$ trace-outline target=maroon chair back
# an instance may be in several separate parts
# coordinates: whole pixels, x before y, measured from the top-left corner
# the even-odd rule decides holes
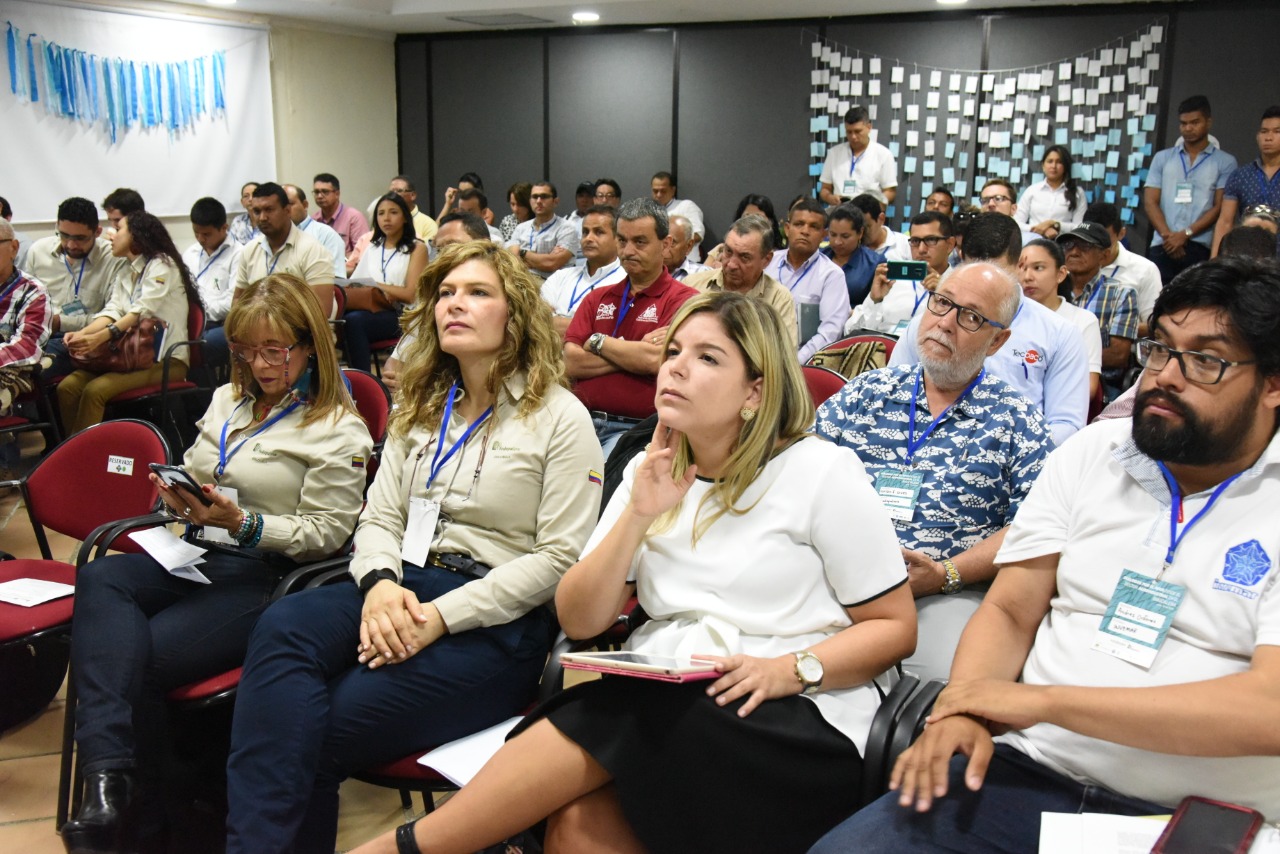
[[[836,393],[845,385],[846,379],[840,374],[830,369],[808,365],[803,365],[802,372],[815,406],[819,406]]]
[[[381,447],[385,439],[390,416],[391,402],[390,393],[382,383],[370,373],[352,368],[344,368],[343,372],[349,382],[352,398],[361,417],[365,422],[372,438],[375,447]]]
[[[166,440],[154,425],[140,420],[122,419],[94,425],[66,439],[35,466],[22,485],[26,507],[46,559],[50,559],[42,528],[48,528],[77,540],[84,540],[96,528],[111,521],[146,514],[156,507],[158,491],[149,478],[149,463],[169,463],[170,453]]]
[[[203,306],[197,301],[189,301],[188,310],[188,318],[187,341],[203,341],[206,327],[206,314]],[[203,366],[203,346],[193,346],[188,348],[189,365],[192,371]]]

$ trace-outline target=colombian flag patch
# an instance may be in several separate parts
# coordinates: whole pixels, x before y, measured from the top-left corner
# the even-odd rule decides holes
[[[361,469],[365,468],[365,458],[362,456],[353,456],[351,460],[351,467]]]
[[[598,472],[593,470],[589,470],[588,477],[589,482],[594,483],[598,485],[602,485],[602,475]]]

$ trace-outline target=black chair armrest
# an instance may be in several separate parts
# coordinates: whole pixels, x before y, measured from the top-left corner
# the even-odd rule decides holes
[[[910,699],[919,685],[919,677],[909,673],[900,673],[898,679],[881,703],[872,722],[864,755],[863,774],[860,785],[859,805],[863,806],[876,799],[887,790],[888,775],[891,769],[886,760],[890,751],[893,737]]]
[[[81,567],[90,560],[103,557],[121,536],[131,531],[170,523],[174,521],[173,517],[165,514],[153,513],[110,522],[100,526],[91,533],[82,544],[77,554],[76,563],[77,568]]]
[[[886,773],[891,770],[898,757],[911,745],[924,729],[925,721],[938,696],[948,683],[944,680],[930,680],[911,699],[903,711],[893,734],[889,753],[885,758]]]
[[[273,601],[287,594],[306,589],[310,589],[339,581],[343,575],[349,576],[348,568],[352,557],[349,553],[302,566],[292,571],[281,581],[272,595]]]

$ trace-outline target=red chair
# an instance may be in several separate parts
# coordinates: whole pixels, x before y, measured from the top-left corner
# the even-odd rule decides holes
[[[191,377],[200,375],[203,362],[203,339],[206,323],[204,310],[198,301],[189,301],[186,339],[172,342],[166,340],[162,360],[162,374],[160,383],[132,389],[119,394],[107,402],[109,407],[125,404],[157,404],[158,417],[155,422],[165,431],[175,447],[186,447],[194,438],[194,419],[188,419],[170,411],[170,402],[203,390]],[[176,351],[185,347],[189,356],[188,379],[170,380],[170,374]]]
[[[831,369],[809,365],[803,365],[802,372],[815,406],[820,406],[828,399],[839,391],[847,383],[844,376]]]
[[[867,371],[887,365],[897,340],[892,336],[876,333],[868,333],[850,336],[828,345],[811,357],[807,364],[811,366],[823,367],[836,371],[846,378],[851,379]]]
[[[14,409],[23,404],[32,404],[38,413],[38,421],[19,415],[0,416],[0,434],[17,434],[39,430],[45,435],[46,452],[53,449],[61,440],[61,431],[56,408],[50,395],[46,393],[43,387],[45,381],[38,373],[34,378],[35,388],[31,391],[20,395],[14,399]]]
[[[33,528],[42,559],[18,559],[0,552],[0,582],[31,578],[74,585],[77,571],[122,513],[143,513],[156,507],[157,490],[148,477],[148,464],[169,462],[169,448],[154,425],[132,419],[97,424],[67,439],[45,456],[23,480],[4,484],[19,486]],[[47,705],[61,685],[68,661],[67,645],[74,598],[65,597],[30,608],[0,603],[0,684],[5,685],[6,696],[0,705],[24,719]],[[46,528],[82,542],[74,565],[53,558],[48,541]],[[17,720],[0,721],[1,729]]]
[[[382,363],[379,354],[385,352],[389,358],[391,354],[398,345],[402,337],[398,335],[393,338],[391,338],[370,342],[371,358],[374,370],[379,378],[381,377]]]

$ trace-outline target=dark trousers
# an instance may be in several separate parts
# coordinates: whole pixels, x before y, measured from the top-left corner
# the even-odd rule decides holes
[[[396,338],[401,335],[400,316],[394,311],[386,311],[372,312],[360,310],[351,310],[344,313],[345,329],[345,346],[347,361],[350,367],[369,372],[371,368],[371,342]]]
[[[532,699],[556,627],[548,609],[539,607],[508,624],[449,634],[405,661],[371,670],[356,661],[363,598],[354,584],[340,583],[286,597],[273,604],[255,628],[236,701],[228,775],[228,853],[317,852],[333,854],[336,839],[339,783],[353,772],[484,729],[522,711]],[[471,579],[442,569],[406,565],[404,583],[424,604]]]
[[[1188,240],[1184,245],[1185,250],[1183,256],[1177,259],[1171,258],[1166,254],[1162,245],[1150,247],[1147,253],[1148,259],[1155,263],[1160,272],[1162,284],[1167,285],[1182,271],[1196,264],[1210,259],[1210,248],[1193,240]]]
[[[252,559],[209,551],[199,569],[213,582],[208,586],[174,577],[147,555],[114,555],[87,564],[78,575],[73,626],[72,671],[77,693],[76,737],[85,772],[135,767],[149,775],[158,769],[158,758],[165,745],[165,694],[171,689],[238,667],[243,661],[250,633],[284,572]]]
[[[1101,787],[1080,784],[1039,764],[1011,746],[998,745],[981,790],[971,793],[963,780],[968,758],[959,754],[950,761],[947,796],[934,800],[930,812],[922,813],[898,805],[898,792],[888,792],[829,832],[810,850],[809,854],[880,854],[947,852],[954,854],[1024,854],[1038,849],[1041,812],[1102,813],[1125,815],[1158,815],[1170,812],[1170,808],[1115,793]]]
[[[204,338],[205,342],[203,349],[203,360],[205,368],[214,377],[224,377],[229,369],[230,353],[223,322],[207,324]]]

